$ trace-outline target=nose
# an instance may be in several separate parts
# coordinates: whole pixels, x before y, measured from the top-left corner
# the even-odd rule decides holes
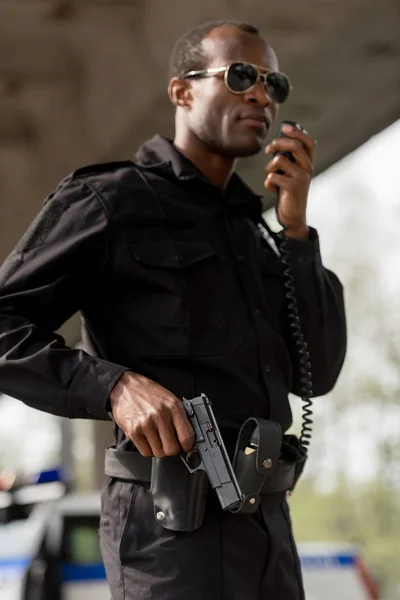
[[[262,107],[265,108],[274,104],[273,99],[269,95],[262,81],[258,81],[256,85],[246,94],[246,101],[250,103],[257,104]]]

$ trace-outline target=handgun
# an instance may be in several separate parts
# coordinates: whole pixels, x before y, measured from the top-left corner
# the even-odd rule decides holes
[[[194,430],[195,434],[195,448],[186,455],[180,454],[183,462],[191,473],[201,470],[205,471],[212,487],[216,492],[223,510],[238,512],[250,507],[256,503],[255,499],[244,494],[240,487],[224,443],[213,411],[211,402],[205,394],[189,400],[183,398],[183,405]]]

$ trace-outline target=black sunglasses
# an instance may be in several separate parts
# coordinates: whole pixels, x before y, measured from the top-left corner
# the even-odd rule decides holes
[[[273,71],[261,72],[260,67],[246,62],[236,62],[226,66],[222,67],[191,71],[182,75],[180,79],[185,79],[191,77],[203,77],[214,76],[220,73],[224,73],[224,82],[229,91],[235,94],[243,94],[249,91],[261,80],[269,96],[277,103],[281,104],[287,100],[291,90],[291,85],[287,76],[281,72]]]

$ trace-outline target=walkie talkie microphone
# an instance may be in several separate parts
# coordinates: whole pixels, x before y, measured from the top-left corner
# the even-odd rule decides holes
[[[283,127],[287,125],[297,128],[300,126],[296,123],[296,122],[288,120],[283,120],[285,121],[280,122],[278,129],[277,137],[288,137],[283,131]],[[291,152],[285,151],[283,152],[277,152],[273,155],[281,154],[287,158],[292,162],[296,162]],[[278,174],[283,174],[283,172],[278,170]]]
[[[277,137],[289,137],[283,131],[283,127],[287,125],[291,126],[302,131],[304,131],[303,127],[297,123],[293,121],[289,120],[285,120],[280,123],[278,129]],[[274,156],[281,154],[287,158],[292,162],[295,163],[296,161],[292,153],[288,151],[279,151],[274,153]],[[276,212],[276,216],[279,222],[278,208],[279,202],[279,190],[277,196],[277,201],[275,206]],[[281,175],[285,173],[280,169],[276,172]]]

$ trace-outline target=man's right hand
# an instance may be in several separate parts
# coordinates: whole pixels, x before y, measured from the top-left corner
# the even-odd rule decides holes
[[[143,376],[127,371],[119,379],[110,394],[110,400],[113,417],[119,428],[123,430],[126,436],[132,440],[140,453],[144,456],[153,456],[160,458],[179,454],[181,450],[188,452],[192,449],[195,441],[193,429],[188,419],[182,402],[173,394],[158,384]]]

